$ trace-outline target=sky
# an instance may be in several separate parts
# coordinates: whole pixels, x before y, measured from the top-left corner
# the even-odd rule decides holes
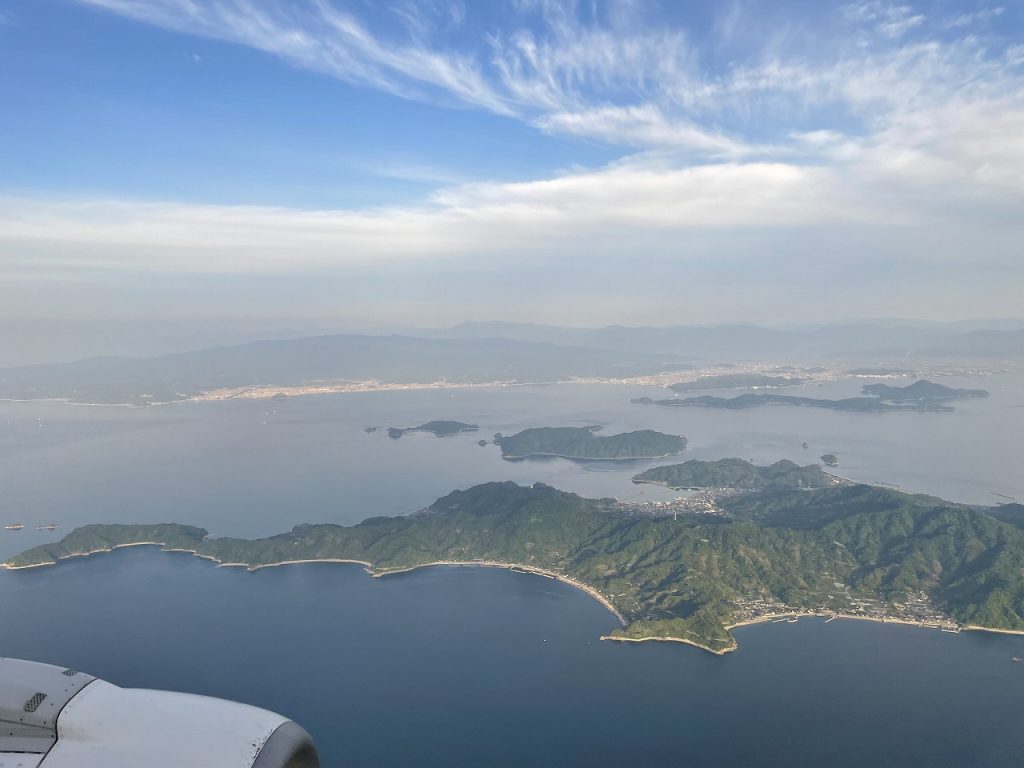
[[[84,327],[177,322],[363,328],[499,319],[585,325],[747,322],[810,323],[865,317],[949,319],[1024,316],[1024,1],[897,2],[554,0],[0,0],[0,319],[10,329],[64,321]]]

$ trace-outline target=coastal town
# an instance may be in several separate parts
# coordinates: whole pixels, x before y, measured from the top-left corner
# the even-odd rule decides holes
[[[778,622],[795,622],[802,616],[827,617],[828,621],[838,618],[866,620],[905,624],[957,633],[961,630],[961,625],[934,607],[925,592],[919,592],[908,597],[902,602],[885,603],[874,597],[853,595],[847,585],[837,581],[833,583],[836,594],[827,595],[830,604],[811,609],[794,607],[770,598],[760,597],[741,598],[735,601],[734,623],[728,628],[769,621]],[[839,608],[838,603],[846,601],[846,606]]]
[[[726,513],[719,507],[719,502],[723,499],[747,493],[747,491],[733,488],[713,488],[698,489],[668,500],[656,500],[644,501],[624,500],[617,503],[617,509],[633,514],[652,516],[676,516],[680,514],[698,514],[725,517]]]

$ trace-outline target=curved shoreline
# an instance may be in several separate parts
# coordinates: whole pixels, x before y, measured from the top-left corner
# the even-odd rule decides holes
[[[866,621],[883,624],[896,624],[924,629],[935,629],[957,634],[964,631],[976,631],[1020,636],[1024,636],[1024,630],[1000,629],[983,627],[976,625],[958,625],[955,630],[945,628],[938,624],[902,619],[894,617],[874,617],[846,614],[810,612],[792,612],[786,613],[771,614],[730,624],[725,626],[726,631],[731,633],[733,629],[790,619],[809,618],[823,618],[827,621],[840,620],[849,620]],[[621,642],[673,642],[686,644],[699,648],[715,655],[721,656],[738,650],[739,644],[730,633],[733,643],[731,647],[716,650],[690,639],[671,636],[649,636],[637,638],[622,636],[602,636],[600,639]]]
[[[502,568],[547,577],[569,585],[586,593],[613,614],[623,627],[628,623],[610,600],[593,587],[563,574],[529,565],[496,561],[435,561],[408,566],[378,569],[368,561],[340,558],[314,558],[290,560],[255,565],[239,562],[223,562],[212,556],[199,553],[195,550],[170,547],[161,542],[147,541],[119,544],[106,548],[65,555],[48,562],[19,566],[0,564],[0,568],[13,571],[60,565],[62,561],[112,552],[117,549],[138,546],[158,546],[161,552],[190,554],[194,557],[216,563],[217,567],[243,567],[251,573],[263,569],[299,564],[328,563],[362,565],[367,574],[374,578],[414,571],[422,568],[442,566]]]
[[[666,637],[654,636],[647,636],[638,638],[622,636],[605,635],[600,637],[601,640],[617,642],[631,642],[635,643],[654,642],[666,642],[686,644],[718,656],[723,656],[728,653],[735,651],[739,647],[733,638],[733,646],[723,649],[716,650],[690,639],[667,636]]]
[[[0,569],[15,571],[59,565],[62,561],[112,552],[117,549],[140,546],[157,546],[161,552],[190,554],[198,559],[211,561],[218,567],[243,567],[249,572],[289,565],[323,563],[361,565],[369,576],[377,578],[438,566],[499,568],[541,576],[562,582],[587,594],[612,613],[624,628],[630,624],[611,601],[595,588],[569,576],[550,570],[524,564],[496,561],[435,561],[413,565],[379,569],[367,561],[344,558],[313,558],[290,560],[255,565],[239,562],[225,562],[190,549],[169,547],[160,542],[145,541],[119,544],[106,548],[64,555],[51,561],[20,566],[12,566],[5,563],[0,564]],[[811,618],[868,621],[884,624],[894,624],[952,632],[971,631],[1024,636],[1024,630],[992,628],[972,624],[956,625],[956,630],[946,629],[939,624],[888,617],[875,617],[827,612],[801,612],[797,611],[765,615],[723,626],[733,643],[729,648],[714,649],[692,639],[670,636],[653,636],[637,637],[602,635],[599,639],[617,642],[671,642],[689,645],[721,657],[738,649],[739,644],[731,633],[733,629],[786,619],[806,617]]]
[[[167,548],[164,543],[152,541],[140,541],[114,545],[110,547],[82,552],[71,553],[46,562],[17,566],[10,565],[6,562],[0,563],[0,569],[13,571],[18,570],[25,570],[58,565],[62,561],[111,552],[116,549],[139,546],[156,546],[161,547],[161,551],[187,552],[198,557],[203,557],[193,550],[173,549]]]
[[[508,569],[514,572],[522,572],[547,577],[569,585],[584,592],[594,599],[615,616],[622,626],[628,626],[627,621],[609,599],[593,587],[566,575],[533,566],[516,563],[508,563],[497,561],[436,561],[412,566],[381,570],[370,573],[374,578],[414,571],[422,568],[438,566],[475,567],[487,567]]]

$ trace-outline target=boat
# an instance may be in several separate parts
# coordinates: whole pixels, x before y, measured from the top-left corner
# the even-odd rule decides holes
[[[52,531],[57,528],[57,524],[53,523],[49,523],[51,524],[46,524],[37,526],[36,529],[38,531]]]
[[[1021,658],[1019,657],[1012,657],[1011,660],[1011,662],[1015,663],[1019,663],[1021,662]]]
[[[13,531],[22,530],[24,527],[24,525],[20,523],[13,523],[15,524],[10,524],[3,526],[5,530],[9,530]]]

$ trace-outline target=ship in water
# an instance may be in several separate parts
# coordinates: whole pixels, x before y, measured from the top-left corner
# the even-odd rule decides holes
[[[24,525],[20,523],[14,523],[8,524],[3,526],[5,530],[9,530],[13,531],[22,530],[24,527]]]
[[[58,526],[54,523],[48,523],[50,524],[45,524],[37,526],[36,529],[38,531],[51,531],[55,530]]]

